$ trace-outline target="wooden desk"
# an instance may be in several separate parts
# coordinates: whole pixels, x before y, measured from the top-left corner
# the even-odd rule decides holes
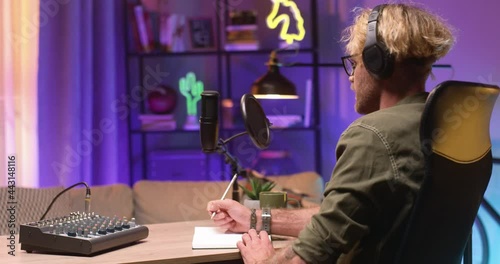
[[[241,259],[238,249],[195,250],[192,250],[191,245],[195,226],[213,226],[213,222],[209,220],[199,221],[183,222],[148,225],[149,231],[149,237],[136,244],[91,257],[79,256],[72,256],[32,253],[23,252],[19,243],[16,246],[15,257],[7,254],[9,249],[5,246],[8,241],[6,236],[0,236],[0,241],[3,241],[0,253],[0,263],[46,263],[57,264],[102,263],[146,263],[150,264],[155,263],[193,263],[216,262],[235,260]],[[283,247],[288,241],[273,241],[273,245],[277,248]],[[17,234],[16,240],[19,241],[19,235]]]

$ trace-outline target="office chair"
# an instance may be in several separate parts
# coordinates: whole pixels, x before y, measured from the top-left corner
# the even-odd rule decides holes
[[[465,252],[464,264],[472,261],[471,250],[465,251],[466,245],[470,239],[472,227],[492,172],[492,157],[489,125],[493,108],[500,91],[498,86],[460,81],[447,81],[438,85],[429,95],[422,115],[420,131],[421,145],[425,160],[425,177],[414,206],[399,250],[396,254],[396,263],[430,263],[449,264],[460,263]]]

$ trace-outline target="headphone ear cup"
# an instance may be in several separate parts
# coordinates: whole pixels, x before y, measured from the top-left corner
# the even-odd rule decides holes
[[[394,59],[392,55],[386,49],[379,41],[378,43],[368,46],[363,49],[362,58],[365,68],[370,72],[379,78],[382,79],[389,77],[393,71]]]

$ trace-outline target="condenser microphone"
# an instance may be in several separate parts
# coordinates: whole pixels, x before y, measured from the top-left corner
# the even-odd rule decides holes
[[[89,187],[87,185],[86,192],[85,201],[84,205],[84,209],[86,214],[90,214],[90,210],[91,196],[91,191]]]
[[[199,122],[200,122],[200,134],[202,149],[203,152],[207,153],[211,153],[216,151],[217,147],[219,126],[218,122],[219,108],[219,93],[216,91],[204,91],[201,95],[201,114]]]

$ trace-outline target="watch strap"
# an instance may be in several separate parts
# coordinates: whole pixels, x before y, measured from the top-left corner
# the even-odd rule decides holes
[[[256,215],[256,209],[251,209],[250,225],[250,229],[256,229],[257,218]]]
[[[269,208],[263,208],[262,211],[262,230],[264,230],[269,234],[270,234],[271,226],[271,209]]]

